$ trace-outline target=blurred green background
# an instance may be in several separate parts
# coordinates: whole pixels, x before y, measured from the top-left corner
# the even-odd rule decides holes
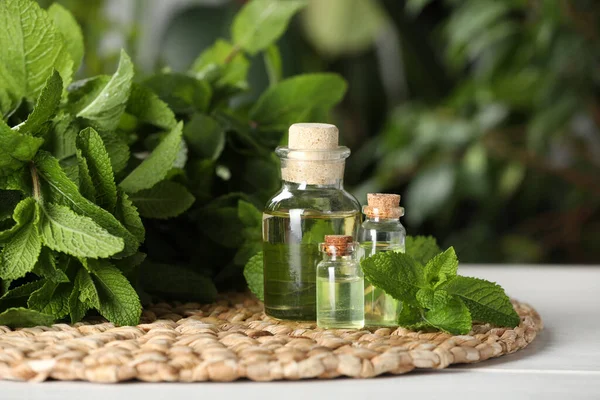
[[[302,72],[332,71],[343,75],[349,83],[349,92],[332,117],[353,154],[346,167],[346,185],[363,203],[369,191],[400,192],[407,216],[402,220],[410,234],[433,234],[445,246],[454,245],[462,262],[595,263],[600,262],[600,98],[600,1],[591,0],[310,0],[310,6],[294,20],[291,28],[280,41],[285,77]],[[226,37],[232,18],[244,0],[60,0],[82,24],[88,50],[80,76],[114,72],[119,48],[124,47],[142,71],[148,73],[165,68],[183,72],[200,52],[220,37]],[[269,84],[261,55],[253,60],[249,81],[253,90],[235,99],[240,105],[253,101]],[[51,1],[39,0],[46,7]]]

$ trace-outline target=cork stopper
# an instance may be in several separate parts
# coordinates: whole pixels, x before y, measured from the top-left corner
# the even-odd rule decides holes
[[[339,135],[338,129],[335,125],[320,123],[298,123],[290,126],[289,130],[288,147],[278,147],[275,152],[282,158],[282,179],[286,181],[314,185],[326,185],[333,184],[343,179],[345,160],[350,153],[350,149],[338,145]]]
[[[368,205],[363,207],[363,212],[367,217],[372,218],[393,219],[397,219],[404,215],[404,208],[400,207],[400,202],[401,196],[396,194],[370,193],[367,196]]]
[[[297,123],[290,126],[289,130],[288,147],[295,150],[320,150],[335,149],[338,147],[339,137],[339,130],[335,125],[320,123]]]
[[[354,250],[353,244],[354,242],[353,237],[348,235],[325,235],[325,241],[322,245],[322,250],[326,252],[329,256],[335,255],[340,256],[347,255]]]

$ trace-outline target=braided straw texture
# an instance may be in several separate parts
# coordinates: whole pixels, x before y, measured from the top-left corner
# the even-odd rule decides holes
[[[13,330],[0,325],[0,379],[42,381],[47,379],[116,382],[136,379],[153,382],[232,381],[243,378],[260,381],[347,377],[368,378],[384,374],[402,374],[417,368],[444,368],[454,363],[473,363],[515,352],[527,346],[542,328],[541,318],[533,308],[517,301],[512,302],[521,317],[521,324],[514,329],[494,328],[488,325],[475,325],[470,335],[457,336],[441,333],[419,333],[400,328],[396,329],[382,328],[374,330],[321,330],[311,323],[280,322],[265,316],[262,311],[262,303],[241,295],[231,295],[214,304],[157,304],[144,311],[141,324],[137,326],[117,327],[105,321],[90,321],[73,325],[57,324],[50,327],[38,327]]]

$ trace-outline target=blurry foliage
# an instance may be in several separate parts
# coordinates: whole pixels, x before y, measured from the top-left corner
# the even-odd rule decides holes
[[[600,141],[599,64],[600,50],[600,3],[590,0],[313,0],[279,42],[283,78],[301,72],[335,71],[349,80],[349,92],[335,115],[345,141],[355,152],[348,162],[346,179],[361,201],[367,191],[391,191],[403,194],[408,232],[434,234],[445,245],[454,245],[462,260],[474,262],[595,262],[599,260],[600,221],[598,209],[600,194]],[[174,16],[164,33],[155,67],[185,65],[207,43],[212,43],[231,22],[231,17],[244,1],[230,1],[218,6],[193,1]],[[100,8],[101,1],[83,2],[64,0],[83,26],[86,39],[97,41],[106,24],[93,10]],[[237,99],[241,105],[255,99],[270,84],[262,56],[249,57],[249,91]],[[234,182],[255,181],[262,166],[256,161],[238,171],[229,171]],[[101,72],[97,56],[86,54],[85,68]],[[235,118],[225,117],[234,125]]]

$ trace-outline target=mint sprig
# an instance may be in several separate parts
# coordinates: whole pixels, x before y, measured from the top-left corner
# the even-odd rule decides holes
[[[497,284],[482,279],[457,276],[458,260],[453,247],[430,258],[432,243],[425,245],[424,239],[417,239],[422,242],[418,248],[423,252],[414,255],[423,260],[423,253],[429,259],[425,265],[415,259],[413,255],[393,252],[382,252],[365,259],[360,263],[366,278],[394,298],[403,302],[403,309],[399,319],[399,324],[410,329],[440,330],[453,334],[468,334],[474,321],[512,327],[517,326],[520,320],[504,290]],[[414,247],[407,251],[415,251]]]

